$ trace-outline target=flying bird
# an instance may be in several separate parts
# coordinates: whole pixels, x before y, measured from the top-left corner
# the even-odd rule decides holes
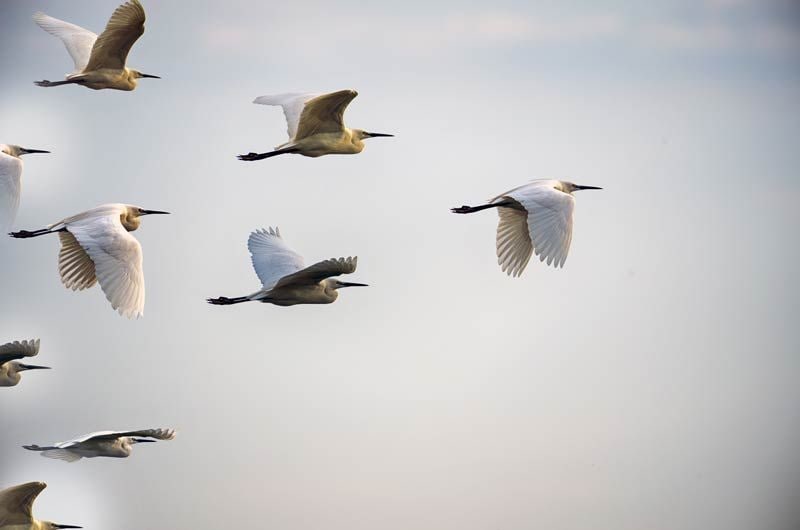
[[[145,299],[145,289],[142,248],[138,240],[129,233],[139,228],[142,216],[153,214],[168,214],[169,212],[143,209],[139,207],[125,204],[106,204],[65,219],[40,230],[12,232],[11,236],[17,238],[28,238],[57,233],[60,239],[59,268],[62,283],[72,291],[88,289],[98,281],[113,309],[129,318],[137,318],[143,314]]]
[[[36,520],[32,514],[32,506],[36,498],[47,486],[42,482],[30,482],[5,489],[0,491],[0,530],[41,530],[64,529],[78,529],[83,527]]]
[[[10,228],[16,217],[20,201],[21,189],[21,178],[23,166],[22,155],[38,153],[49,153],[49,151],[21,147],[16,145],[0,144],[0,230],[6,230]]]
[[[49,369],[49,367],[43,366],[25,364],[17,361],[21,359],[35,356],[39,353],[40,339],[30,340],[16,341],[0,346],[0,387],[6,387],[15,386],[21,381],[21,372],[29,370],[44,369]]]
[[[119,458],[127,458],[131,453],[134,444],[152,442],[159,440],[173,440],[177,433],[172,429],[147,429],[134,431],[104,431],[92,433],[70,441],[57,443],[52,446],[42,447],[35,445],[22,446],[28,450],[41,452],[41,456],[71,462],[86,458],[102,457]]]
[[[330,154],[358,154],[365,148],[362,140],[375,137],[391,137],[393,134],[373,133],[358,129],[346,128],[343,122],[343,115],[347,105],[359,94],[354,90],[343,90],[326,94],[304,94],[296,93],[262,96],[255,99],[253,103],[267,105],[282,106],[287,121],[289,141],[276,147],[273,151],[262,153],[251,152],[245,155],[238,155],[239,159],[245,161],[255,161],[287,153],[295,153],[310,157],[317,157]]]
[[[92,32],[79,26],[49,16],[41,12],[34,14],[33,19],[44,30],[62,40],[74,63],[74,71],[66,75],[66,80],[53,82],[47,80],[35,82],[39,87],[51,87],[69,84],[79,84],[95,90],[108,89],[131,91],[135,89],[139,78],[160,78],[157,76],[143,73],[126,67],[126,60],[132,46],[144,32],[145,12],[139,0],[130,0],[117,8],[112,15],[105,29],[99,36]]]
[[[598,187],[577,185],[570,182],[555,180],[535,180],[527,184],[515,188],[492,199],[486,204],[478,206],[463,206],[451,209],[452,213],[467,214],[491,208],[497,208],[499,219],[496,238],[496,250],[499,264],[502,270],[511,276],[517,277],[521,275],[533,253],[549,265],[562,268],[567,258],[572,236],[574,201],[573,192],[590,189],[603,189]]]
[[[282,238],[277,227],[269,230],[261,229],[251,233],[248,243],[254,269],[263,286],[260,290],[250,295],[233,298],[223,297],[208,299],[209,303],[216,305],[229,305],[252,301],[284,306],[300,304],[331,304],[338,298],[338,288],[365,286],[367,284],[344,282],[331,277],[352,273],[356,270],[357,257],[330,259],[306,267],[303,257],[289,247]]]

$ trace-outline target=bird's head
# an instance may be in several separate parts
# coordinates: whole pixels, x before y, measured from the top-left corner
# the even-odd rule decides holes
[[[121,221],[126,230],[133,231],[139,228],[141,221],[140,219],[142,216],[160,214],[160,215],[169,214],[170,212],[155,210],[150,210],[131,205],[126,205],[122,214],[121,215]]]
[[[575,184],[571,182],[565,181],[560,181],[561,186],[560,190],[566,193],[572,193],[576,191],[587,190],[597,190],[604,189],[600,187],[588,186]]]
[[[29,370],[50,369],[50,367],[44,366],[24,364],[19,362],[13,362],[12,365],[16,372],[28,371]]]
[[[352,129],[353,135],[356,138],[360,140],[371,138],[380,137],[393,137],[393,134],[379,133],[370,132],[359,129]]]
[[[131,73],[134,79],[146,78],[150,78],[161,79],[159,76],[148,74],[143,73],[136,70],[131,70]]]
[[[80,529],[84,527],[79,526],[62,524],[51,522],[41,522],[41,527],[43,530],[60,529]]]
[[[4,144],[0,144],[0,151],[10,156],[16,157],[18,158],[23,155],[29,154],[42,153],[50,153],[49,151],[36,149],[26,148],[16,145]]]

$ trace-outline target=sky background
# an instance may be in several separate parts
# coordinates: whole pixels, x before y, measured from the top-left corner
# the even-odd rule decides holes
[[[800,223],[800,9],[795,2],[758,0],[551,2],[172,1],[144,0],[148,28],[129,56],[129,66],[164,78],[144,79],[135,92],[93,91],[78,86],[38,89],[31,81],[58,78],[73,67],[62,44],[30,19],[36,9],[100,32],[118,1],[1,1],[0,6],[0,141],[54,152],[25,157],[24,190],[15,229],[35,229],[103,203],[121,202],[174,212],[171,216],[145,218],[136,236],[143,245],[147,292],[145,317],[131,322],[114,313],[98,288],[77,294],[63,288],[57,274],[58,239],[0,240],[0,342],[41,337],[40,363],[54,370],[26,373],[19,387],[0,389],[0,488],[37,479],[50,485],[35,504],[36,516],[92,529],[471,530],[661,530],[791,530],[800,525],[800,360],[798,242]],[[531,262],[521,278],[508,278],[495,263],[496,213],[452,216],[449,207],[480,202],[534,178],[559,178],[605,189],[577,194],[573,246],[564,270]],[[274,225],[308,261],[358,254],[359,270],[347,278],[371,287],[345,290],[331,306],[207,305],[205,297],[248,294],[259,287],[245,244],[251,230]],[[345,88],[360,91],[345,115],[348,125],[398,136],[371,140],[359,156],[281,157],[254,163],[238,162],[234,155],[271,148],[286,140],[281,109],[251,105],[257,95],[295,91],[325,92]],[[171,427],[180,430],[175,441],[139,446],[129,460],[96,459],[66,465],[22,450],[23,443],[51,443],[96,430]]]

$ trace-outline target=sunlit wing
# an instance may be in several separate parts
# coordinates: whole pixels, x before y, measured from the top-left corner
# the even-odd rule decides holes
[[[499,218],[496,237],[496,248],[498,263],[503,271],[512,276],[519,276],[524,270],[533,252],[533,246],[528,232],[527,213],[520,205],[519,209],[510,207],[497,207]]]
[[[115,69],[121,69],[125,67],[128,54],[132,46],[144,32],[145,12],[139,0],[130,0],[117,8],[112,15],[104,30],[97,38],[92,48],[90,58],[86,67],[88,71],[104,68]]]
[[[42,482],[30,482],[0,491],[0,528],[10,527],[14,525],[29,525],[33,522],[32,509],[33,503],[42,490],[46,489],[46,484]]]
[[[357,96],[357,92],[353,90],[342,90],[337,92],[319,96],[306,102],[301,115],[298,128],[294,140],[296,141],[315,134],[340,132],[344,130],[343,114],[349,103]]]
[[[566,261],[572,238],[572,222],[574,207],[574,199],[572,195],[555,189],[551,186],[541,185],[528,185],[513,190],[505,195],[512,198],[522,205],[527,212],[527,218],[528,230],[535,254],[540,260],[556,267],[562,267]]]

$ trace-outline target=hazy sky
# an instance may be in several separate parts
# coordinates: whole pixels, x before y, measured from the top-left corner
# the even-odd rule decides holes
[[[129,66],[164,78],[142,80],[136,92],[93,91],[80,87],[36,88],[32,80],[58,80],[72,65],[61,43],[31,22],[36,9],[99,32],[118,0],[3,0],[0,4],[0,142],[54,151],[27,157],[18,229],[34,229],[105,202],[124,202],[174,213],[145,219],[136,235],[144,247],[147,301],[144,318],[130,322],[113,312],[99,289],[74,294],[59,284],[56,237],[22,241],[1,238],[0,342],[41,337],[39,363],[55,369],[27,373],[19,387],[0,390],[0,487],[38,479],[49,484],[35,506],[37,516],[92,529],[469,530],[791,530],[800,523],[800,330],[800,249],[800,10],[793,1],[725,0],[570,2],[145,1],[148,31],[132,50]],[[561,178],[605,189],[577,194],[573,248],[563,270],[532,262],[521,279],[508,278],[498,268],[494,252],[495,213],[453,216],[448,208],[481,201],[534,178]],[[358,254],[360,268],[348,278],[372,287],[344,290],[335,305],[282,308],[256,304],[214,308],[204,298],[247,294],[258,287],[245,244],[250,230],[274,225],[308,261]],[[285,142],[285,122],[279,109],[250,104],[260,94],[346,89],[360,92],[345,115],[349,125],[398,135],[369,141],[362,155],[314,159],[286,156],[255,163],[238,162],[234,155]],[[97,459],[68,464],[25,452],[21,444],[58,442],[93,430],[176,427],[177,440],[140,446],[128,460]]]

